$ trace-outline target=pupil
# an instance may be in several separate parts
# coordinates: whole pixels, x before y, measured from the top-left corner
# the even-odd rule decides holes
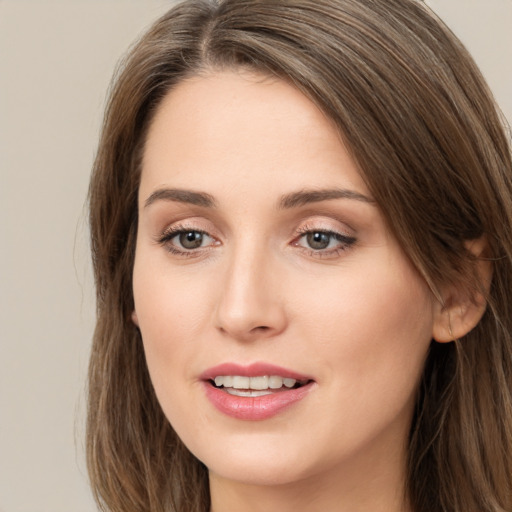
[[[320,249],[324,249],[328,247],[330,240],[330,235],[325,233],[319,232],[316,232],[307,234],[307,240],[308,244],[311,248],[319,250]]]
[[[203,241],[203,237],[202,233],[194,231],[190,231],[192,232],[188,232],[180,234],[179,239],[180,243],[184,248],[189,249],[194,249],[200,247]]]

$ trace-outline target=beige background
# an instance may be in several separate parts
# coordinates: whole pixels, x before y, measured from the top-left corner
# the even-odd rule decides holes
[[[172,2],[160,0],[60,0],[0,0],[0,392],[0,512],[90,512],[95,510],[87,486],[83,455],[84,379],[94,314],[84,206],[89,173],[97,139],[107,85],[117,59],[138,34]],[[432,5],[469,47],[480,65],[508,119],[512,119],[512,0],[431,0]]]

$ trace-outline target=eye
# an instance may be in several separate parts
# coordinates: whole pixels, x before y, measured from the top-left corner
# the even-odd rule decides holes
[[[318,256],[335,256],[348,248],[355,243],[356,239],[353,237],[329,230],[309,229],[304,229],[301,234],[294,243],[295,246],[303,248],[308,251],[311,255]]]
[[[201,230],[187,228],[182,226],[176,226],[167,230],[158,238],[158,242],[166,248],[170,252],[177,255],[190,256],[196,254],[198,250],[205,249],[218,244],[216,240],[206,232]]]

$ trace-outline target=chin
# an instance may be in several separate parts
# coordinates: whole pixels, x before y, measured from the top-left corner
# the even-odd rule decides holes
[[[190,446],[192,453],[205,464],[211,474],[215,475],[219,478],[238,482],[242,484],[264,486],[286,485],[302,480],[315,473],[319,465],[315,460],[303,452],[308,443],[307,439],[303,439],[298,443],[291,443],[289,438],[284,440],[278,436],[240,436],[232,435],[224,440],[218,438],[206,446]]]
[[[219,464],[218,461],[211,467],[208,466],[209,473],[219,478],[240,483],[238,484],[257,486],[283,486],[297,482],[307,477],[301,470],[292,464],[283,460],[276,460],[271,462],[267,460],[255,462],[251,460],[231,460]]]

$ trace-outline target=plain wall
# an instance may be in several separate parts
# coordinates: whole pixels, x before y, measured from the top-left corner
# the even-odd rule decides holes
[[[0,512],[91,512],[95,509],[87,485],[83,452],[85,374],[94,318],[93,290],[88,251],[85,203],[89,174],[97,141],[106,90],[116,61],[138,34],[173,2],[152,0],[60,0],[0,0],[0,323]],[[466,44],[480,65],[508,119],[512,121],[512,0],[432,0],[431,4]]]

